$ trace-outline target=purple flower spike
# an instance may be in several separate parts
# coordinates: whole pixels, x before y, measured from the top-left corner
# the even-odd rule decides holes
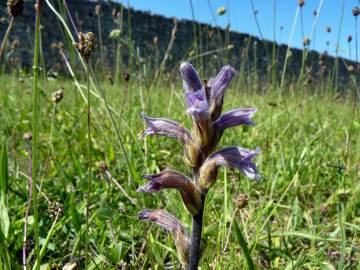
[[[211,95],[211,102],[213,103],[214,109],[212,116],[212,119],[215,120],[218,118],[221,113],[224,96],[225,92],[229,85],[233,77],[235,76],[236,72],[230,65],[226,65],[228,66],[223,67],[216,77],[209,80],[208,85],[210,87]]]
[[[201,90],[194,93],[195,92],[187,92],[186,95],[186,102],[188,107],[187,112],[194,117],[195,122],[200,122],[207,121],[209,118],[209,105],[206,98],[205,90]]]
[[[183,83],[185,91],[187,92],[189,91],[196,92],[202,88],[201,83],[201,81],[197,72],[193,66],[190,63],[186,62],[185,62],[180,65],[180,71],[183,79]]]
[[[253,109],[249,108],[250,109],[237,109],[227,112],[222,115],[213,123],[214,129],[215,130],[221,133],[223,131],[227,128],[236,127],[234,126],[243,125],[253,125],[255,124],[251,119],[257,111],[257,109]]]
[[[229,148],[225,148],[209,156],[208,161],[215,163],[217,167],[221,166],[225,166],[237,168],[241,170],[245,175],[251,179],[256,180],[260,180],[261,176],[257,173],[256,165],[251,161],[260,151],[259,147],[254,150],[249,150],[239,147],[231,147]]]
[[[187,208],[191,214],[195,215],[198,213],[201,203],[201,196],[199,190],[195,186],[191,180],[184,175],[178,172],[171,170],[166,170],[158,174],[143,175],[144,178],[150,181],[149,183],[145,185],[138,188],[137,192],[146,192],[150,193],[162,190],[162,189],[171,188],[176,189],[180,191],[182,198]]]
[[[148,127],[140,134],[140,137],[143,138],[148,135],[158,135],[177,139],[182,143],[184,144],[187,140],[192,139],[190,132],[179,124],[177,122],[162,118],[154,118],[148,117],[145,113],[141,113],[144,120]]]

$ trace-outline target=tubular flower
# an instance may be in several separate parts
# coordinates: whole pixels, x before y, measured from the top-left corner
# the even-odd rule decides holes
[[[227,89],[233,77],[235,76],[236,72],[231,66],[227,65],[227,66],[223,67],[220,71],[216,77],[209,80],[208,85],[210,89],[211,95],[210,105],[211,117],[213,121],[217,119],[220,115],[222,110],[223,101],[226,89]]]
[[[183,84],[184,88],[187,92],[189,91],[196,92],[202,89],[201,82],[198,74],[194,67],[189,63],[187,62],[185,62],[180,65],[180,70],[183,80]]]
[[[188,233],[184,227],[174,216],[167,212],[163,210],[157,210],[151,211],[145,209],[139,213],[138,218],[143,221],[149,221],[153,222],[157,224],[165,230],[171,233],[175,243],[181,263],[185,265],[188,263],[189,257],[189,247],[190,241]]]
[[[249,178],[253,180],[258,180],[261,178],[257,171],[256,166],[252,161],[252,160],[260,151],[259,147],[254,150],[249,150],[239,147],[231,147],[229,148],[225,148],[216,152],[209,156],[200,169],[199,183],[202,190],[208,190],[214,183],[216,179],[217,174],[217,170],[220,166],[224,166],[231,167],[239,169],[243,173]]]
[[[193,138],[188,130],[184,128],[177,122],[162,118],[153,118],[149,117],[144,113],[141,114],[147,126],[147,128],[139,135],[142,139],[146,136],[151,135],[156,135],[163,136],[176,139],[184,146],[184,157],[185,161],[188,165],[192,167],[196,166],[199,154],[199,146],[195,142]]]
[[[195,138],[197,138],[198,143],[202,146],[206,145],[212,135],[212,131],[210,115],[208,102],[206,96],[205,90],[200,90],[196,92],[188,92],[184,95],[186,95],[186,102],[188,107],[187,112],[189,114],[193,117],[195,125],[192,131]]]
[[[138,188],[137,192],[146,192],[150,193],[159,191],[163,189],[170,188],[176,189],[180,191],[184,204],[192,215],[196,215],[201,207],[201,195],[198,189],[191,180],[184,175],[178,172],[171,170],[166,170],[158,174],[153,174],[143,175],[144,178],[150,181],[149,183],[145,185]]]

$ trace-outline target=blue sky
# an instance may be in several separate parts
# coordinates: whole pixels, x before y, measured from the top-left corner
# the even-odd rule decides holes
[[[347,40],[348,35],[352,35],[353,39],[351,51],[351,58],[355,60],[355,19],[352,15],[352,8],[357,5],[360,6],[360,0],[305,0],[303,10],[304,36],[310,37],[314,20],[313,12],[318,9],[322,1],[322,6],[319,15],[314,37],[312,39],[311,48],[321,52],[327,50],[330,54],[335,55],[337,42],[339,34],[342,10],[344,7],[343,19],[340,36],[339,47],[339,55],[349,58],[349,48]],[[232,30],[257,36],[259,36],[251,6],[251,0],[191,0],[193,5],[195,20],[223,27],[230,23]],[[260,28],[265,39],[273,40],[273,33],[274,3],[276,3],[276,40],[280,43],[288,43],[296,11],[298,7],[297,0],[252,0],[257,11]],[[169,17],[175,17],[181,19],[193,19],[189,0],[118,0],[118,2],[128,5],[138,10],[151,11],[152,13],[159,14]],[[290,46],[302,48],[301,18],[299,12],[293,38]],[[220,16],[217,13],[218,7],[225,7],[227,11],[226,15]],[[324,29],[328,26],[331,27],[331,33],[327,33]],[[283,30],[280,29],[282,25]]]

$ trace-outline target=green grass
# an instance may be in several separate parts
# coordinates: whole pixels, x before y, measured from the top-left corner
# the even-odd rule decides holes
[[[206,245],[201,263],[202,269],[247,269],[246,258],[242,252],[243,239],[248,243],[249,252],[257,268],[290,269],[356,269],[360,255],[360,182],[360,132],[359,109],[353,118],[353,103],[350,98],[329,95],[317,95],[304,88],[301,93],[294,94],[286,87],[279,93],[270,91],[261,95],[242,88],[240,83],[233,82],[225,99],[225,110],[237,107],[257,107],[256,126],[226,130],[221,142],[222,146],[240,145],[252,149],[259,145],[262,151],[255,161],[264,179],[258,183],[248,180],[237,171],[221,170],[216,184],[207,196],[203,235]],[[176,191],[167,191],[151,195],[136,193],[136,187],[144,182],[139,175],[159,171],[168,167],[190,174],[182,160],[180,144],[170,139],[155,137],[141,141],[136,136],[144,127],[140,115],[141,110],[154,117],[166,117],[180,122],[190,128],[191,120],[184,112],[185,107],[181,82],[177,80],[173,89],[165,79],[150,90],[135,81],[127,89],[125,84],[112,85],[100,81],[113,113],[113,123],[102,99],[92,96],[91,156],[93,162],[89,225],[89,269],[154,269],[163,269],[165,264],[180,268],[172,238],[156,226],[137,221],[137,213],[144,208],[165,208],[189,227],[191,220]],[[86,193],[88,182],[88,170],[86,104],[73,81],[66,79],[40,82],[39,96],[40,114],[38,145],[38,203],[41,264],[46,264],[53,269],[61,269],[66,264],[76,263],[79,270],[84,268],[86,245]],[[6,141],[2,154],[8,161],[8,186],[6,193],[10,227],[5,241],[3,230],[0,236],[0,269],[6,269],[6,263],[10,263],[14,269],[20,269],[25,208],[28,196],[27,183],[28,157],[22,135],[31,130],[32,108],[32,78],[23,75],[24,82],[19,82],[19,77],[2,75],[0,79],[3,89],[0,93],[0,142]],[[132,204],[127,196],[95,165],[99,161],[105,161],[111,174],[131,197],[136,199],[136,205]],[[235,198],[240,194],[248,194],[249,204],[239,211],[229,232],[230,225],[235,209]],[[64,87],[65,98],[55,108],[51,100],[51,92]],[[28,240],[34,240],[33,216],[29,217]],[[34,248],[30,242],[28,260],[30,265],[34,264]],[[80,82],[81,91],[86,91],[86,80]],[[228,233],[231,237],[224,253],[224,248]],[[121,147],[127,153],[128,165]],[[2,165],[1,175],[5,175],[5,169]],[[119,135],[114,129],[114,122],[118,129]],[[57,217],[59,203],[61,209]]]

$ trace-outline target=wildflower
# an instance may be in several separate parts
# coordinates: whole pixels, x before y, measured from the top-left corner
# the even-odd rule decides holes
[[[90,56],[91,56],[94,51],[96,43],[96,38],[94,33],[90,32],[89,32],[85,34],[81,32],[78,33],[78,38],[79,42],[75,44],[75,46],[80,55],[86,59],[87,61]]]
[[[16,17],[22,14],[24,5],[24,1],[22,0],[8,0],[7,2],[7,6],[8,12],[12,17]]]
[[[109,35],[110,39],[119,39],[121,36],[121,29],[113,29],[110,33]]]
[[[215,183],[218,167],[223,166],[237,168],[249,178],[254,180],[258,180],[262,177],[257,173],[256,165],[251,161],[260,151],[258,148],[254,150],[249,150],[239,147],[231,147],[229,148],[225,148],[209,156],[200,169],[199,183],[201,190],[206,191]]]
[[[143,175],[150,182],[138,188],[138,191],[150,193],[170,188],[179,190],[186,207],[193,217],[193,226],[191,239],[181,224],[170,214],[162,210],[149,211],[144,209],[139,215],[140,220],[150,220],[172,233],[174,238],[181,261],[191,269],[197,269],[201,252],[201,233],[204,204],[208,190],[216,181],[218,170],[221,166],[237,168],[250,179],[259,180],[260,176],[255,165],[252,160],[260,151],[259,149],[249,150],[239,147],[233,147],[222,149],[212,154],[225,129],[241,125],[253,125],[252,117],[257,110],[250,108],[232,110],[221,115],[225,92],[235,74],[235,70],[229,66],[223,67],[216,77],[202,82],[194,67],[189,63],[183,63],[180,67],[185,93],[185,99],[187,107],[186,112],[193,117],[193,125],[191,132],[176,122],[162,118],[152,118],[142,114],[147,127],[139,136],[143,138],[148,135],[158,135],[177,139],[182,145],[184,149],[184,160],[194,170],[194,180],[178,172],[171,170],[166,170],[157,174]]]
[[[153,222],[157,224],[165,230],[171,233],[171,234],[174,239],[176,247],[178,252],[179,258],[182,264],[187,264],[189,260],[189,251],[190,239],[188,233],[184,227],[174,216],[167,212],[163,210],[157,210],[151,211],[145,209],[139,213],[138,218],[143,221],[149,221]]]
[[[184,175],[178,172],[170,170],[166,170],[158,174],[153,174],[143,175],[144,178],[150,181],[149,183],[145,185],[138,188],[137,192],[145,192],[150,193],[159,191],[163,189],[170,188],[179,190],[183,199],[184,203],[191,214],[196,215],[200,209],[201,203],[201,197],[200,192],[191,180]]]
[[[198,74],[194,68],[190,63],[184,62],[186,63],[182,63],[180,67],[180,71],[183,79],[183,85],[186,92],[190,91],[195,92],[201,90],[202,88],[201,82]]]

